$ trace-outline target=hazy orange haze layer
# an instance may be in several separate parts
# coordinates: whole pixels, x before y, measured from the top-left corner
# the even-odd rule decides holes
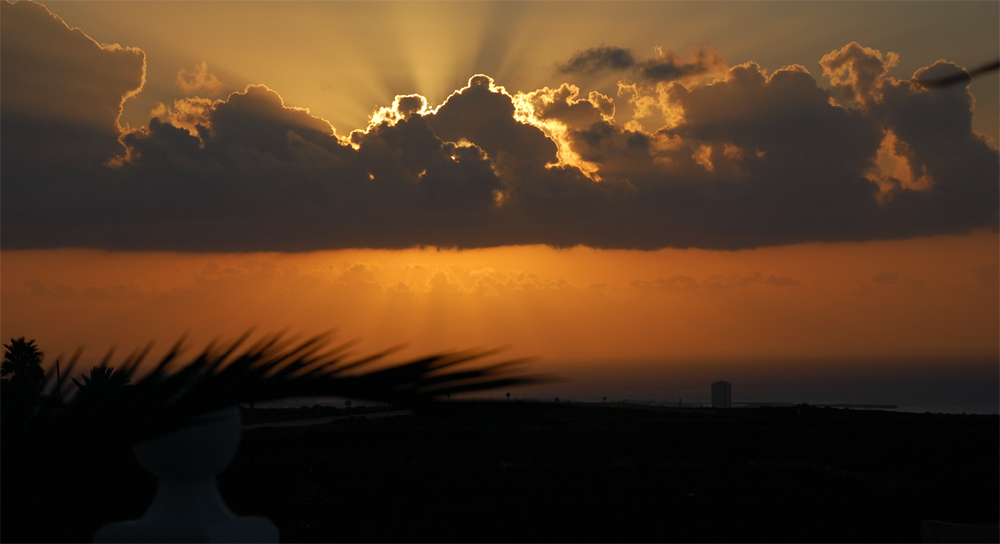
[[[471,250],[335,251],[298,254],[210,254],[114,253],[85,250],[11,251],[2,252],[2,338],[25,336],[36,339],[50,359],[84,345],[88,357],[97,358],[113,345],[127,352],[154,339],[162,350],[186,332],[195,347],[217,337],[230,338],[254,326],[263,333],[282,329],[310,335],[336,327],[342,340],[361,338],[360,350],[367,353],[400,343],[410,344],[409,354],[475,347],[510,346],[510,355],[536,355],[549,362],[597,361],[770,360],[813,358],[946,357],[996,357],[998,349],[998,235],[978,233],[964,236],[867,243],[813,244],[732,252],[693,250],[632,251],[556,250],[540,246]]]

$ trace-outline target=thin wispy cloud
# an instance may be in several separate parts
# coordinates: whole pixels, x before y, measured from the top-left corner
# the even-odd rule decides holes
[[[688,59],[671,50],[657,50],[654,56],[644,59],[637,58],[633,50],[614,46],[603,45],[577,52],[567,61],[558,65],[558,71],[564,74],[583,73],[587,74],[612,73],[633,73],[640,79],[651,83],[666,82],[690,77],[724,72],[727,67],[722,55],[711,49],[703,47],[695,50]]]
[[[186,94],[205,93],[209,95],[216,95],[224,92],[225,88],[224,84],[213,74],[208,71],[207,61],[195,65],[194,70],[190,71],[183,68],[179,71],[176,77],[176,82],[179,89]]]

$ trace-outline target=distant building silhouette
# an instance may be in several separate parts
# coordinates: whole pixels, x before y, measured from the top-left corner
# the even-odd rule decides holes
[[[724,381],[720,381],[712,383],[712,408],[731,408],[731,383]]]

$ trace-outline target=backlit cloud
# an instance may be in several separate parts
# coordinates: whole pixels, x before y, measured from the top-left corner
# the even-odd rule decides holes
[[[42,198],[48,201],[73,201],[85,190],[67,177],[85,175],[121,151],[119,119],[123,102],[141,90],[145,82],[145,54],[139,49],[97,43],[79,29],[72,29],[42,5],[30,2],[11,3],[0,1],[0,63],[2,70],[0,81],[0,115],[2,122],[3,214],[16,215],[17,203]]]
[[[203,62],[196,65],[194,70],[190,72],[183,68],[177,73],[176,82],[181,91],[186,94],[205,93],[211,95],[217,95],[223,92],[225,87],[218,79],[215,75],[208,72],[207,62]]]
[[[882,100],[881,91],[885,77],[889,69],[899,63],[898,55],[889,51],[884,57],[880,51],[862,46],[855,41],[838,50],[827,54],[820,61],[823,72],[830,80],[836,94],[863,107]]]
[[[186,94],[204,93],[210,95],[216,95],[222,93],[225,87],[219,79],[215,75],[208,72],[208,62],[203,62],[194,66],[194,70],[189,72],[182,67],[177,74],[177,87]]]
[[[90,130],[117,135],[117,122],[123,102],[140,91],[145,83],[145,55],[141,50],[116,44],[99,44],[77,28],[70,29],[63,21],[40,4],[29,2],[12,3],[4,1],[0,5],[3,77],[0,81],[2,87],[4,124],[31,119],[45,120],[55,128],[65,128],[71,125],[81,130]]]
[[[743,248],[813,241],[888,239],[997,228],[998,152],[971,130],[973,98],[964,85],[935,90],[885,75],[897,57],[851,43],[821,59],[829,90],[800,65],[769,72],[752,62],[729,68],[719,54],[704,49],[685,59],[669,52],[629,63],[617,48],[596,48],[575,56],[579,70],[627,66],[642,78],[617,99],[645,112],[623,126],[615,122],[615,98],[566,84],[513,94],[486,75],[476,75],[439,105],[430,104],[422,95],[404,95],[374,113],[369,127],[349,132],[284,101],[277,90],[254,84],[223,99],[188,97],[156,107],[147,126],[118,128],[121,103],[142,87],[145,60],[141,51],[97,44],[35,3],[3,3],[3,158],[2,243],[5,248],[83,247],[193,251],[298,251],[341,248],[478,247],[531,244],[651,249],[666,247]],[[913,75],[931,77],[961,68],[942,61]]]

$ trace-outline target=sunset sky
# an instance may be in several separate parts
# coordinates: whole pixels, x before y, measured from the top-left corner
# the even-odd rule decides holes
[[[2,0],[0,337],[34,337],[50,363],[82,346],[94,361],[114,345],[122,355],[153,340],[163,349],[186,333],[193,346],[255,329],[313,334],[336,328],[339,340],[359,339],[360,354],[407,343],[401,357],[471,347],[507,347],[507,356],[535,356],[534,368],[564,377],[544,391],[583,398],[603,393],[706,400],[709,380],[734,381],[734,399],[890,403],[941,387],[949,392],[932,402],[955,405],[964,394],[995,407],[1000,346],[1000,154],[1000,88],[996,71],[955,86],[929,90],[917,83],[989,64],[1000,50],[1000,4],[993,2],[208,2],[8,2]]]

